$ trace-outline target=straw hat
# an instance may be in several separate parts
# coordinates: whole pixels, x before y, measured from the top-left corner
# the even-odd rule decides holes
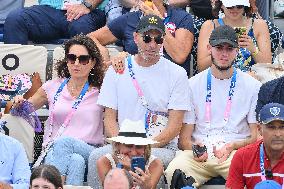
[[[221,0],[223,5],[226,7],[232,7],[238,5],[243,5],[249,7],[250,7],[250,5],[249,0]]]
[[[117,142],[125,144],[144,145],[153,144],[158,143],[158,142],[151,139],[152,138],[147,138],[146,133],[145,126],[143,122],[141,121],[132,121],[128,119],[125,119],[121,124],[118,136],[106,139],[109,141]]]

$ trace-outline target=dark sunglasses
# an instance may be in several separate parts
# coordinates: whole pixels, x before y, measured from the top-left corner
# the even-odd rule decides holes
[[[231,9],[235,8],[240,9],[244,8],[244,5],[235,5],[237,6],[227,7],[225,8],[230,9]]]
[[[163,42],[163,36],[161,35],[154,37],[150,37],[152,36],[145,34],[147,35],[143,35],[142,37],[144,42],[146,43],[150,43],[152,40],[153,38],[154,40],[157,44],[162,44]]]
[[[81,55],[77,57],[75,54],[67,54],[66,57],[68,62],[72,64],[76,64],[75,63],[78,58],[80,64],[85,65],[89,63],[89,59],[92,58],[88,55]]]

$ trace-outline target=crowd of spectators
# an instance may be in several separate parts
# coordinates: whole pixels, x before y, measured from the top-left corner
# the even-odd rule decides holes
[[[173,178],[177,169],[194,180],[194,184],[186,187],[199,187],[214,177],[221,176],[226,180],[226,189],[245,188],[249,189],[273,186],[280,188],[284,186],[283,166],[284,156],[284,77],[262,84],[255,78],[251,68],[255,64],[272,63],[282,40],[282,34],[278,28],[267,20],[267,13],[259,0],[165,0],[40,0],[38,5],[12,10],[3,17],[4,26],[3,31],[5,44],[51,43],[64,38],[64,57],[54,66],[58,77],[45,82],[31,98],[25,100],[23,96],[15,96],[12,107],[25,112],[28,106],[38,109],[47,104],[49,108],[49,116],[44,128],[44,135],[41,154],[35,162],[31,171],[24,149],[18,141],[0,133],[0,152],[6,151],[0,154],[0,189],[35,189],[39,188],[62,189],[65,185],[84,186],[84,178],[88,173],[87,184],[93,188],[134,188],[149,189],[167,186],[171,189],[177,184]],[[123,47],[123,52],[111,57],[106,45],[115,44]],[[133,167],[134,160],[143,158],[143,167]],[[187,6],[191,7],[190,13],[184,10]]]

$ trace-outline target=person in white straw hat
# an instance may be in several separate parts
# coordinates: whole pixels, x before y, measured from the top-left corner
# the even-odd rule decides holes
[[[202,25],[198,41],[198,51],[197,55],[198,68],[200,72],[208,68],[212,64],[212,60],[209,52],[207,49],[209,42],[209,37],[212,31],[217,27],[224,25],[228,25],[234,28],[238,34],[238,40],[239,52],[235,61],[234,67],[238,68],[245,72],[249,72],[252,65],[259,63],[272,63],[272,57],[270,37],[268,26],[266,22],[262,19],[257,19],[252,17],[251,7],[249,0],[216,0],[214,6],[214,12],[218,13],[222,12],[224,16],[217,19],[212,20],[208,20]]]
[[[125,169],[129,171],[133,178],[134,184],[137,188],[149,189],[156,188],[158,182],[160,178],[163,173],[163,165],[161,161],[157,158],[151,154],[151,144],[159,143],[151,138],[147,138],[144,123],[141,121],[132,121],[126,118],[121,124],[118,136],[113,137],[106,139],[112,142],[113,146],[113,153],[111,154],[109,153],[97,160],[97,168],[99,177],[102,183],[104,182],[105,176],[112,168],[119,167]],[[141,168],[136,168],[135,172],[131,171],[131,159],[134,157],[143,157],[145,160],[145,173]]]

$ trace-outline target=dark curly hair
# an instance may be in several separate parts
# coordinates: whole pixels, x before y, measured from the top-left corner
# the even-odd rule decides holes
[[[75,36],[69,40],[65,42],[63,47],[65,51],[65,55],[64,59],[59,61],[56,63],[56,67],[57,75],[61,78],[69,78],[70,74],[67,65],[67,61],[66,56],[69,52],[71,46],[76,45],[81,45],[85,46],[92,60],[95,60],[95,64],[93,68],[92,68],[88,77],[88,80],[89,84],[95,87],[100,88],[102,84],[104,75],[103,65],[102,56],[96,44],[92,39],[85,35],[81,34]]]
[[[62,180],[61,177],[60,173],[56,167],[52,165],[49,165],[45,164],[34,168],[32,171],[32,173],[30,179],[30,187],[31,189],[33,179],[42,178],[53,184],[55,187],[55,189],[58,189],[59,187],[63,188]]]
[[[215,3],[212,9],[212,15],[216,18],[220,17],[219,16],[219,11],[221,10],[223,13],[222,5],[223,5],[221,0],[217,0],[216,2],[215,0]],[[244,8],[244,12],[245,16],[250,17],[252,17],[253,13],[252,15],[252,8],[250,7],[245,6]]]

